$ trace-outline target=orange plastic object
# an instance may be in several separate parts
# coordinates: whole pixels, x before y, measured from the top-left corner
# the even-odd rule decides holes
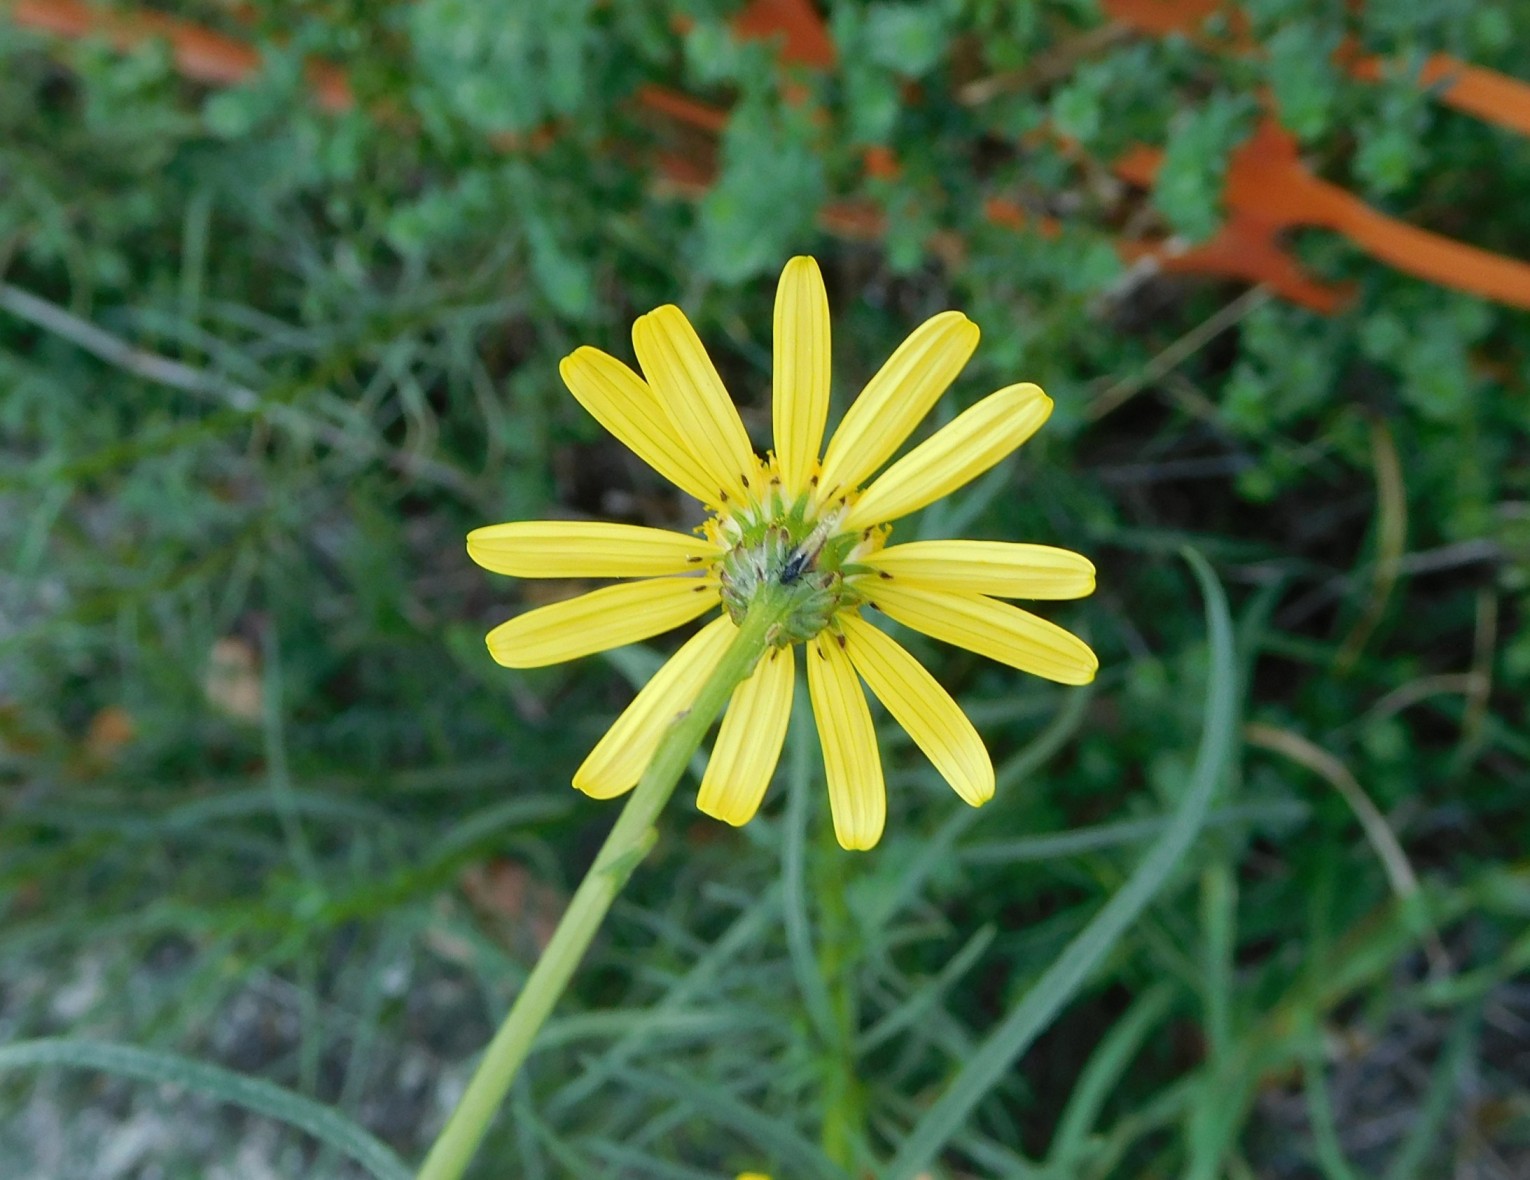
[[[848,240],[871,241],[879,240],[885,235],[887,227],[887,216],[879,205],[867,199],[848,199],[829,203],[821,209],[818,215],[818,223],[826,232]]]
[[[1349,286],[1325,284],[1312,277],[1279,242],[1280,227],[1241,211],[1233,211],[1211,240],[1182,250],[1163,242],[1123,241],[1118,248],[1123,258],[1132,263],[1150,257],[1163,272],[1221,276],[1267,286],[1288,301],[1322,314],[1333,314],[1351,294]]]
[[[77,0],[12,0],[9,18],[18,25],[73,38],[94,35],[104,37],[121,52],[159,38],[169,43],[176,68],[188,78],[220,86],[240,83],[260,70],[261,56],[257,50],[231,37],[155,12],[118,13]],[[318,105],[332,112],[348,110],[354,105],[354,96],[343,72],[331,64],[311,61],[306,76]]]
[[[762,39],[783,35],[781,61],[786,64],[795,64],[821,69],[830,69],[838,62],[836,49],[821,18],[809,0],[753,0],[732,20],[731,29],[739,39]]]
[[[677,91],[654,84],[645,84],[636,91],[636,99],[643,105],[678,122],[715,135],[722,132],[728,122],[728,112],[699,101]]]
[[[1161,36],[1176,32],[1187,33],[1194,31],[1209,17],[1224,7],[1223,0],[1102,0],[1101,7],[1106,16],[1117,23],[1139,31]]]
[[[1279,242],[1281,226],[1242,211],[1233,211],[1215,236],[1203,244],[1182,248],[1172,242],[1121,238],[1116,244],[1117,253],[1129,264],[1151,259],[1162,272],[1221,276],[1266,285],[1283,298],[1323,314],[1333,313],[1349,295],[1348,287],[1324,284],[1308,275]],[[1055,238],[1061,231],[1061,223],[1049,216],[1032,216],[1014,202],[991,196],[984,203],[984,218],[992,224],[1018,232],[1033,231],[1045,238]],[[1128,160],[1150,161],[1156,169],[1156,153],[1143,148]]]
[[[881,145],[872,145],[863,151],[863,166],[866,174],[873,179],[884,180],[895,180],[901,173],[901,167],[895,154],[888,147]]]
[[[1530,137],[1530,85],[1494,71],[1473,66],[1443,54],[1431,56],[1423,65],[1416,82],[1425,87],[1440,85],[1437,95],[1440,102],[1485,121]],[[1374,82],[1382,77],[1384,64],[1380,58],[1363,56],[1354,52],[1352,46],[1341,46],[1337,59],[1357,79]]]
[[[1530,85],[1492,70],[1480,68],[1439,53],[1426,60],[1416,81],[1422,87],[1440,86],[1437,95],[1439,101],[1465,113],[1525,135],[1530,135]],[[1112,21],[1137,31],[1162,36],[1172,33],[1193,34],[1207,18],[1220,11],[1226,13],[1236,46],[1244,52],[1258,48],[1247,36],[1247,23],[1239,11],[1222,0],[1102,0],[1102,9]],[[1384,59],[1362,54],[1352,39],[1345,41],[1335,53],[1335,63],[1359,80],[1373,82],[1383,77]]]
[[[1341,187],[1313,176],[1300,162],[1294,138],[1268,117],[1230,159],[1224,196],[1228,210],[1272,231],[1291,226],[1314,226],[1339,231],[1374,256],[1409,274],[1446,286],[1530,310],[1530,265],[1426,231],[1381,214]],[[1141,147],[1116,161],[1115,172],[1135,184],[1150,185],[1161,161],[1161,152]]]
[[[985,200],[983,211],[986,220],[995,225],[1017,231],[1032,230],[1046,238],[1055,238],[1061,233],[1062,225],[1056,218],[1045,215],[1037,216],[1029,213],[1016,203],[999,197],[991,197]]]

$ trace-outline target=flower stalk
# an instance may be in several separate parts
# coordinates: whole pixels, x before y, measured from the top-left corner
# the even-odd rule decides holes
[[[553,935],[484,1055],[452,1115],[432,1146],[418,1174],[418,1180],[458,1180],[470,1162],[540,1030],[570,981],[613,901],[658,839],[656,822],[691,759],[735,688],[749,677],[785,619],[793,612],[796,597],[789,588],[764,586],[753,597],[726,652],[705,681],[692,706],[675,717],[582,882],[576,890]]]

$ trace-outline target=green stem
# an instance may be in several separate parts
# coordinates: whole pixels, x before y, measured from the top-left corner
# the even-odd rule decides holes
[[[749,676],[768,645],[767,635],[789,612],[790,604],[775,595],[760,594],[750,607],[732,644],[702,687],[691,709],[679,715],[661,740],[653,758],[574,895],[552,937],[485,1053],[458,1105],[428,1153],[416,1180],[457,1180],[468,1166],[537,1034],[563,992],[617,894],[657,840],[656,821],[692,757],[736,686]]]
[[[860,944],[846,901],[845,858],[840,855],[829,822],[820,823],[821,850],[818,895],[821,900],[822,934],[819,944],[819,969],[829,996],[832,1019],[829,1042],[825,1045],[823,1111],[821,1141],[825,1154],[849,1173],[856,1174],[864,1141],[862,1096],[855,1068],[854,1037],[858,1023],[855,992],[852,982]]]

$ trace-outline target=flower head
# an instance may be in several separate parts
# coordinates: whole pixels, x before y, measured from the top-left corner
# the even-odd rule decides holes
[[[1092,592],[1095,568],[1079,554],[1046,546],[984,541],[923,541],[889,545],[893,523],[964,485],[1008,455],[1046,422],[1053,402],[1034,384],[1014,384],[991,394],[885,467],[975,351],[979,329],[958,311],[941,312],[916,329],[864,388],[819,456],[830,400],[830,319],[822,277],[812,258],[797,257],[783,271],[774,308],[773,453],[760,457],[698,336],[680,309],[667,305],[637,319],[632,340],[643,376],[597,348],[581,347],[563,361],[559,372],[577,400],[640,459],[706,506],[709,516],[693,535],[646,527],[585,521],[517,522],[477,529],[468,536],[468,554],[486,569],[521,577],[633,578],[511,619],[486,637],[492,657],[508,667],[544,666],[648,638],[718,610],[637,695],[577,770],[573,785],[598,799],[618,796],[637,784],[672,717],[689,708],[758,593],[787,594],[790,608],[770,635],[770,650],[733,693],[699,791],[700,810],[737,826],[755,815],[779,759],[795,688],[795,649],[802,647],[813,714],[820,735],[836,836],[845,849],[869,849],[880,839],[886,810],[884,780],[863,680],[965,802],[980,806],[994,794],[992,763],[974,727],[944,688],[895,640],[861,616],[870,607],[911,628],[1033,674],[1071,685],[1090,682],[1098,666],[1090,647],[1068,632],[1000,599],[1069,599]]]

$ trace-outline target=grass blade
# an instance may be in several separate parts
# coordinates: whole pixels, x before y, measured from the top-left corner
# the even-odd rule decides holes
[[[1047,1176],[1057,1178],[1077,1176],[1077,1161],[1084,1155],[1088,1138],[1111,1090],[1123,1076],[1149,1034],[1166,1015],[1174,998],[1173,985],[1161,983],[1147,990],[1110,1029],[1089,1061],[1073,1089],[1058,1125],[1046,1162]]]
[[[412,1173],[391,1149],[337,1110],[268,1082],[174,1054],[107,1042],[47,1038],[0,1047],[0,1071],[32,1067],[66,1067],[90,1069],[147,1082],[174,1085],[239,1106],[298,1129],[358,1162],[379,1180],[410,1180]]]
[[[883,1174],[886,1180],[910,1180],[927,1167],[1014,1062],[1068,1002],[1179,866],[1203,823],[1214,792],[1232,755],[1236,736],[1236,671],[1232,627],[1225,595],[1207,563],[1196,551],[1187,549],[1182,552],[1199,582],[1205,601],[1210,643],[1210,674],[1203,731],[1190,783],[1173,814],[1171,822],[1127,881],[1067,947],[978,1048],[939,1099],[919,1119]]]

